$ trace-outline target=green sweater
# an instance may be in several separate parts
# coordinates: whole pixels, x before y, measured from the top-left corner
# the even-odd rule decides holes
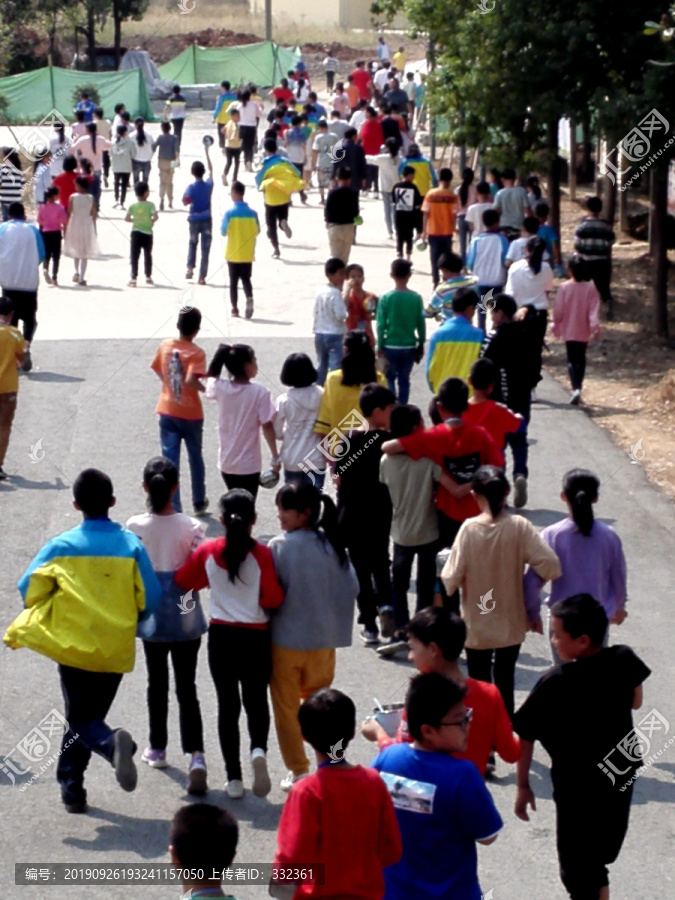
[[[381,296],[378,304],[376,321],[377,325],[377,342],[378,350],[389,348],[411,348],[424,345],[425,337],[425,320],[422,297],[418,293],[407,290],[400,291],[394,290]]]

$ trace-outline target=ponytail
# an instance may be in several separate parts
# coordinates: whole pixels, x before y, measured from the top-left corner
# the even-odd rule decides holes
[[[462,181],[459,191],[459,195],[462,207],[466,207],[468,198],[469,188],[474,179],[474,173],[473,169],[466,167],[463,172]]]
[[[492,465],[483,465],[477,470],[472,479],[471,486],[474,493],[484,497],[489,505],[491,514],[494,519],[503,511],[510,488],[508,481],[503,471]]]
[[[141,117],[137,117],[135,120],[136,140],[138,147],[142,146],[147,143],[147,136],[144,131],[144,119]]]
[[[173,490],[178,483],[178,472],[174,463],[165,457],[159,456],[149,460],[144,469],[143,478],[143,483],[148,492],[147,505],[151,512],[156,513],[162,512],[170,502]]]
[[[348,563],[346,548],[339,534],[337,510],[332,500],[325,494],[320,492],[309,483],[293,483],[285,484],[277,493],[276,498],[277,508],[309,514],[308,523],[323,543],[328,542],[336,554],[342,567],[346,567]]]
[[[331,545],[339,560],[341,566],[346,567],[348,564],[347,554],[345,545],[339,533],[337,509],[331,498],[326,493],[320,493],[320,500],[323,507],[323,512],[315,528],[320,537],[324,537]]]
[[[230,375],[234,378],[245,378],[245,365],[254,361],[255,355],[252,346],[241,344],[220,344],[208,368],[207,377],[214,378],[220,378],[223,366],[225,366]]]
[[[119,143],[126,135],[128,130],[126,125],[117,125],[116,132],[115,143]]]
[[[546,249],[546,245],[543,239],[535,236],[530,238],[527,242],[526,247],[528,254],[527,262],[530,268],[535,275],[540,273],[542,266],[543,255]]]
[[[249,552],[253,549],[255,542],[249,532],[249,528],[255,521],[255,502],[251,493],[243,489],[238,488],[229,491],[221,497],[220,503],[221,517],[226,531],[226,539],[222,557],[227,569],[230,582],[234,583]]]
[[[563,492],[571,508],[573,520],[582,535],[590,536],[594,522],[594,515],[592,505],[598,496],[600,483],[597,477],[590,470],[580,469],[574,469],[567,472],[563,479]]]
[[[86,127],[91,139],[93,153],[96,154],[97,130],[96,122],[89,122]]]

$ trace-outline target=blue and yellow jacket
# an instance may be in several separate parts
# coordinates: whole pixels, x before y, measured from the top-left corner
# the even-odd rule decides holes
[[[139,617],[146,619],[158,605],[161,594],[161,587],[140,539],[120,524],[103,518],[84,520],[81,525],[50,540],[37,555],[18,584],[26,607],[9,627],[3,641],[13,649],[27,647],[65,665],[93,672],[125,673],[133,670],[135,659],[135,638]]]
[[[404,159],[399,168],[399,175],[403,177],[402,173],[405,167],[410,166],[416,171],[413,180],[423,198],[432,187],[438,187],[438,177],[432,164],[427,158],[421,156],[408,157]]]
[[[223,218],[221,229],[221,234],[227,238],[225,250],[225,258],[228,262],[239,263],[250,263],[254,261],[256,240],[257,236],[260,232],[259,222],[257,213],[244,201],[235,201],[234,206],[226,212]]]
[[[429,339],[426,367],[427,380],[432,390],[436,393],[441,383],[448,377],[459,377],[467,381],[472,364],[478,357],[484,334],[482,330],[470,324],[464,316],[455,315],[436,330]]]

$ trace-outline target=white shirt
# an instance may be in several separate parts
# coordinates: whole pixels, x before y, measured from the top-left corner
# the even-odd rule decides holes
[[[494,207],[493,202],[477,202],[469,206],[466,215],[466,222],[472,224],[472,237],[484,232],[485,228],[482,217],[483,212]]]
[[[349,123],[351,127],[356,128],[358,131],[366,119],[366,113],[365,109],[361,109],[354,113],[351,118]]]
[[[262,458],[260,442],[260,426],[274,420],[275,410],[269,390],[264,386],[253,382],[237,383],[226,378],[211,379],[207,380],[206,399],[216,400],[218,407],[219,433],[219,463],[222,472],[237,475],[249,475],[262,472]]]
[[[38,241],[40,237],[37,226],[20,220],[9,220],[0,226],[0,285],[7,290],[32,291],[37,290],[39,281],[39,260]]]
[[[547,262],[542,262],[542,267],[539,273],[535,274],[530,267],[527,260],[522,260],[509,267],[505,293],[512,295],[519,306],[532,305],[538,310],[545,310],[549,307],[546,292],[552,290],[554,285],[553,273],[550,266]]]
[[[126,522],[126,527],[141,539],[149,557],[154,570],[158,573],[172,573],[185,563],[191,554],[204,541],[204,529],[199,521],[180,512],[168,515],[160,515],[148,512],[139,515],[133,516]]]
[[[346,326],[347,310],[341,292],[333,284],[328,284],[317,294],[314,305],[313,330],[314,334],[337,334],[342,335],[346,333]]]
[[[63,163],[65,156],[69,153],[69,149],[71,145],[71,141],[66,137],[62,143],[59,142],[59,138],[55,137],[50,140],[50,152],[52,156],[50,166],[52,177],[55,177],[63,171]]]
[[[257,126],[257,122],[260,115],[259,107],[255,101],[249,100],[245,106],[240,100],[228,107],[229,111],[236,108],[240,113],[240,126]]]
[[[132,134],[128,135],[136,146],[136,151],[135,162],[151,162],[153,155],[153,138],[145,131],[145,143],[141,146],[138,142],[138,133],[135,129]]]
[[[513,263],[526,259],[526,246],[531,237],[529,236],[515,239],[510,245],[509,250],[507,253],[506,259]],[[549,255],[547,251],[544,251],[543,257],[544,261],[549,259]]]
[[[308,457],[317,457],[316,463],[319,470],[325,469],[325,458],[317,450],[317,437],[313,430],[321,403],[323,391],[317,384],[300,388],[290,388],[287,393],[280,394],[276,402],[277,415],[274,424],[276,438],[282,441],[281,450],[281,459],[284,469],[291,471],[301,471],[300,464]]]
[[[373,78],[374,84],[378,90],[383,91],[387,88],[389,77],[389,71],[386,67],[378,70],[375,74]]]

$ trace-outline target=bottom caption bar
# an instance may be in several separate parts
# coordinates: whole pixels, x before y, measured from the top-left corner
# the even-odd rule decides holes
[[[219,870],[198,868],[184,869],[165,864],[131,864],[121,863],[108,865],[59,863],[55,864],[15,863],[15,885],[49,884],[58,885],[99,883],[103,884],[136,885],[150,884],[171,885],[219,880],[225,883],[254,884],[268,884],[273,881],[282,884],[324,884],[325,864],[311,864],[286,868],[265,864],[243,864]]]

